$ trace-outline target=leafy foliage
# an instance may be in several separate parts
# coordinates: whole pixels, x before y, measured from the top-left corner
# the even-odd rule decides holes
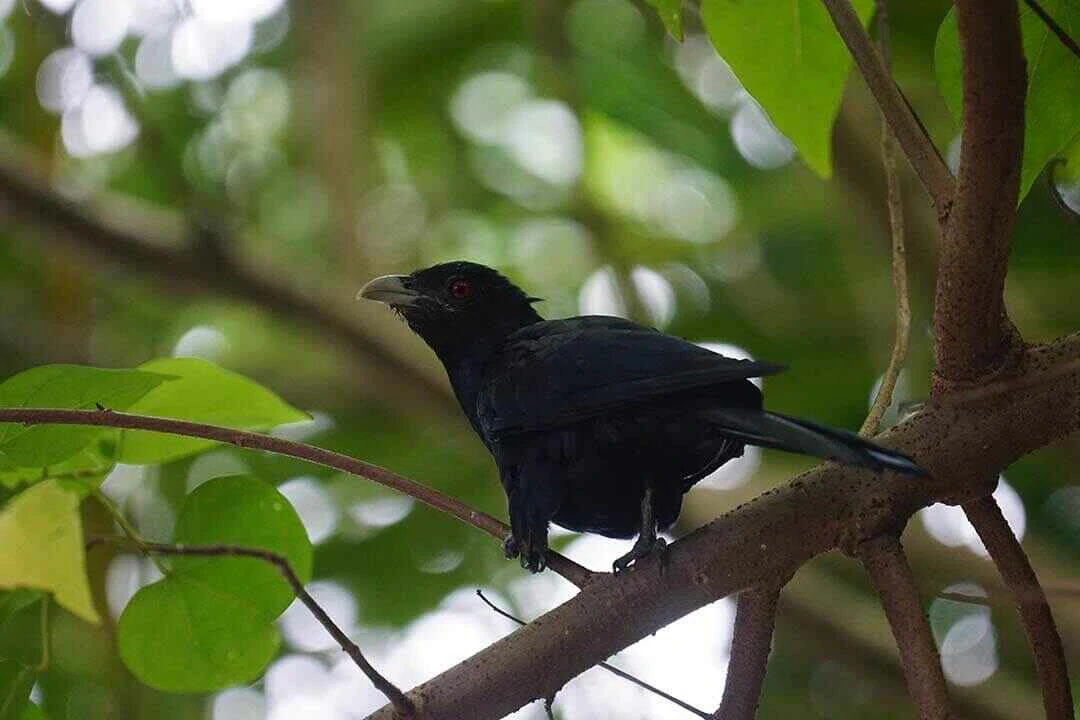
[[[766,2],[743,2],[739,0],[703,0],[702,11],[705,26],[716,49],[726,60],[747,89],[762,106],[778,129],[791,139],[808,165],[821,176],[829,177],[832,171],[831,148],[832,126],[838,110],[844,85],[851,67],[851,58],[838,35],[824,6],[819,0],[770,0]],[[856,0],[853,4],[864,24],[872,11],[872,0]]]
[[[1020,200],[1024,198],[1047,163],[1080,137],[1080,60],[1063,45],[1042,20],[1027,5],[1022,5],[1019,13],[1027,63],[1028,85],[1025,113],[1025,138],[1021,176]],[[962,111],[961,62],[955,11],[950,11],[939,29],[935,51],[937,77],[942,92],[954,116],[959,119]],[[1075,38],[1080,32],[1080,4],[1067,0],[1041,0],[1041,4],[1063,29]]]
[[[80,497],[77,492],[64,488],[58,480],[46,480],[22,492],[0,509],[0,546],[5,550],[0,556],[0,588],[35,588],[51,592],[59,604],[87,621],[98,623],[100,617],[94,607],[86,574],[82,527],[78,509]]]
[[[650,4],[654,6],[659,16],[669,33],[677,40],[683,40],[682,19],[682,0],[649,0]]]
[[[75,365],[50,365],[30,369],[6,380],[0,387],[0,406],[19,407],[90,409],[98,405],[116,410],[125,410],[172,376],[146,370],[114,370]],[[25,427],[3,422],[0,426],[0,462],[8,467],[37,467],[50,465],[67,459],[90,444],[108,429],[93,427]]]
[[[129,407],[132,412],[146,415],[176,418],[242,429],[264,429],[275,425],[308,419],[308,415],[290,406],[269,390],[248,379],[203,360],[194,358],[156,359],[140,366],[140,370],[157,374],[162,373],[174,376],[176,380],[151,392]],[[135,464],[144,464],[168,462],[196,453],[216,444],[210,440],[172,436],[145,431],[132,431],[124,434],[117,455],[118,461]]]
[[[292,600],[292,591],[272,565],[258,559],[219,557],[206,558],[176,557],[165,578],[140,590],[126,607],[119,621],[118,639],[121,656],[129,668],[147,685],[172,692],[194,692],[218,689],[253,680],[276,654],[279,640],[273,622]],[[190,545],[229,544],[266,549],[285,557],[303,582],[311,573],[311,544],[291,504],[271,486],[250,476],[233,476],[212,480],[196,489],[187,499],[177,523],[175,543]]]

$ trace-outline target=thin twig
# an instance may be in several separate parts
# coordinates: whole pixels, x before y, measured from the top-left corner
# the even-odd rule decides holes
[[[902,196],[896,163],[895,142],[889,123],[883,112],[881,150],[887,189],[887,201],[891,233],[892,265],[892,277],[896,301],[896,322],[894,343],[890,360],[874,402],[860,430],[860,435],[869,436],[876,434],[882,418],[891,404],[894,390],[907,356],[909,342],[911,317],[907,278],[906,257]],[[882,63],[886,72],[891,75],[891,58],[888,27],[888,0],[877,0],[878,41]]]
[[[122,512],[100,488],[94,488],[90,493],[108,513],[127,538],[138,548],[151,559],[153,563],[162,574],[166,573],[167,568],[164,567],[159,559],[147,551],[148,543]]]
[[[900,91],[871,42],[849,0],[822,0],[832,18],[837,30],[854,58],[855,62],[913,169],[927,191],[940,222],[949,216],[956,185],[948,168],[927,132]]]
[[[1039,3],[1034,0],[1024,0],[1029,7],[1047,26],[1064,46],[1080,59],[1080,45],[1043,9]]]
[[[923,720],[946,720],[952,717],[938,650],[935,644],[922,606],[914,577],[898,539],[893,536],[880,536],[860,544],[858,555],[869,575],[874,589],[881,599],[890,627],[899,648],[907,686]]]
[[[416,709],[413,702],[398,688],[373,667],[356,644],[329,616],[319,604],[307,591],[286,558],[270,550],[226,544],[204,545],[176,545],[147,542],[138,542],[126,537],[95,536],[90,539],[99,544],[110,544],[153,555],[208,557],[243,557],[256,559],[273,565],[288,583],[293,592],[352,660],[371,681],[405,717],[411,717]]]
[[[376,465],[329,450],[260,433],[174,419],[143,416],[104,409],[95,410],[40,409],[26,408],[0,408],[0,422],[13,422],[28,425],[55,424],[83,425],[142,430],[209,439],[247,449],[261,450],[296,458],[361,477],[410,496],[431,507],[446,513],[487,533],[501,542],[510,532],[509,528],[494,517],[473,508],[446,494]],[[549,549],[548,566],[579,587],[585,586],[594,576],[593,572]]]
[[[699,717],[709,720],[713,716],[671,695],[620,669],[605,662],[600,662],[598,666],[658,696]],[[486,597],[481,589],[477,589],[476,594],[489,608],[501,616],[523,627],[527,623],[499,607]],[[550,699],[544,701],[550,709]]]
[[[1026,555],[1001,512],[997,502],[989,495],[964,504],[963,509],[995,563],[1004,582],[1011,592],[1032,649],[1043,695],[1043,702],[1047,720],[1073,720],[1074,708],[1067,668],[1067,662],[1061,638],[1045,595]]]
[[[780,588],[747,588],[738,597],[730,660],[721,705],[712,717],[716,720],[753,720],[756,714],[771,649]]]

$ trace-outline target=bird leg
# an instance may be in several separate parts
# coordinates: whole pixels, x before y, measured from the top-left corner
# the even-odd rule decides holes
[[[641,504],[641,525],[638,537],[630,552],[616,559],[613,564],[613,573],[618,574],[624,571],[641,559],[656,551],[662,552],[666,546],[666,541],[658,536],[653,501],[653,490],[651,485],[646,487]]]

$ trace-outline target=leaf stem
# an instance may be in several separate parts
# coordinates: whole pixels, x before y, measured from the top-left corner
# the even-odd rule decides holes
[[[105,508],[124,534],[139,551],[143,555],[149,558],[163,575],[169,575],[169,569],[150,550],[150,545],[141,535],[137,529],[99,487],[90,491],[97,501]]]

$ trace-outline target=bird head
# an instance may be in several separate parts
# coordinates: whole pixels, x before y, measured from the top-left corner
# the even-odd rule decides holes
[[[389,275],[372,279],[360,291],[356,297],[388,304],[445,362],[462,352],[474,352],[478,346],[488,345],[525,326],[542,319],[531,304],[539,299],[528,295],[495,270],[476,263],[457,261],[437,265],[416,271],[408,275]]]

